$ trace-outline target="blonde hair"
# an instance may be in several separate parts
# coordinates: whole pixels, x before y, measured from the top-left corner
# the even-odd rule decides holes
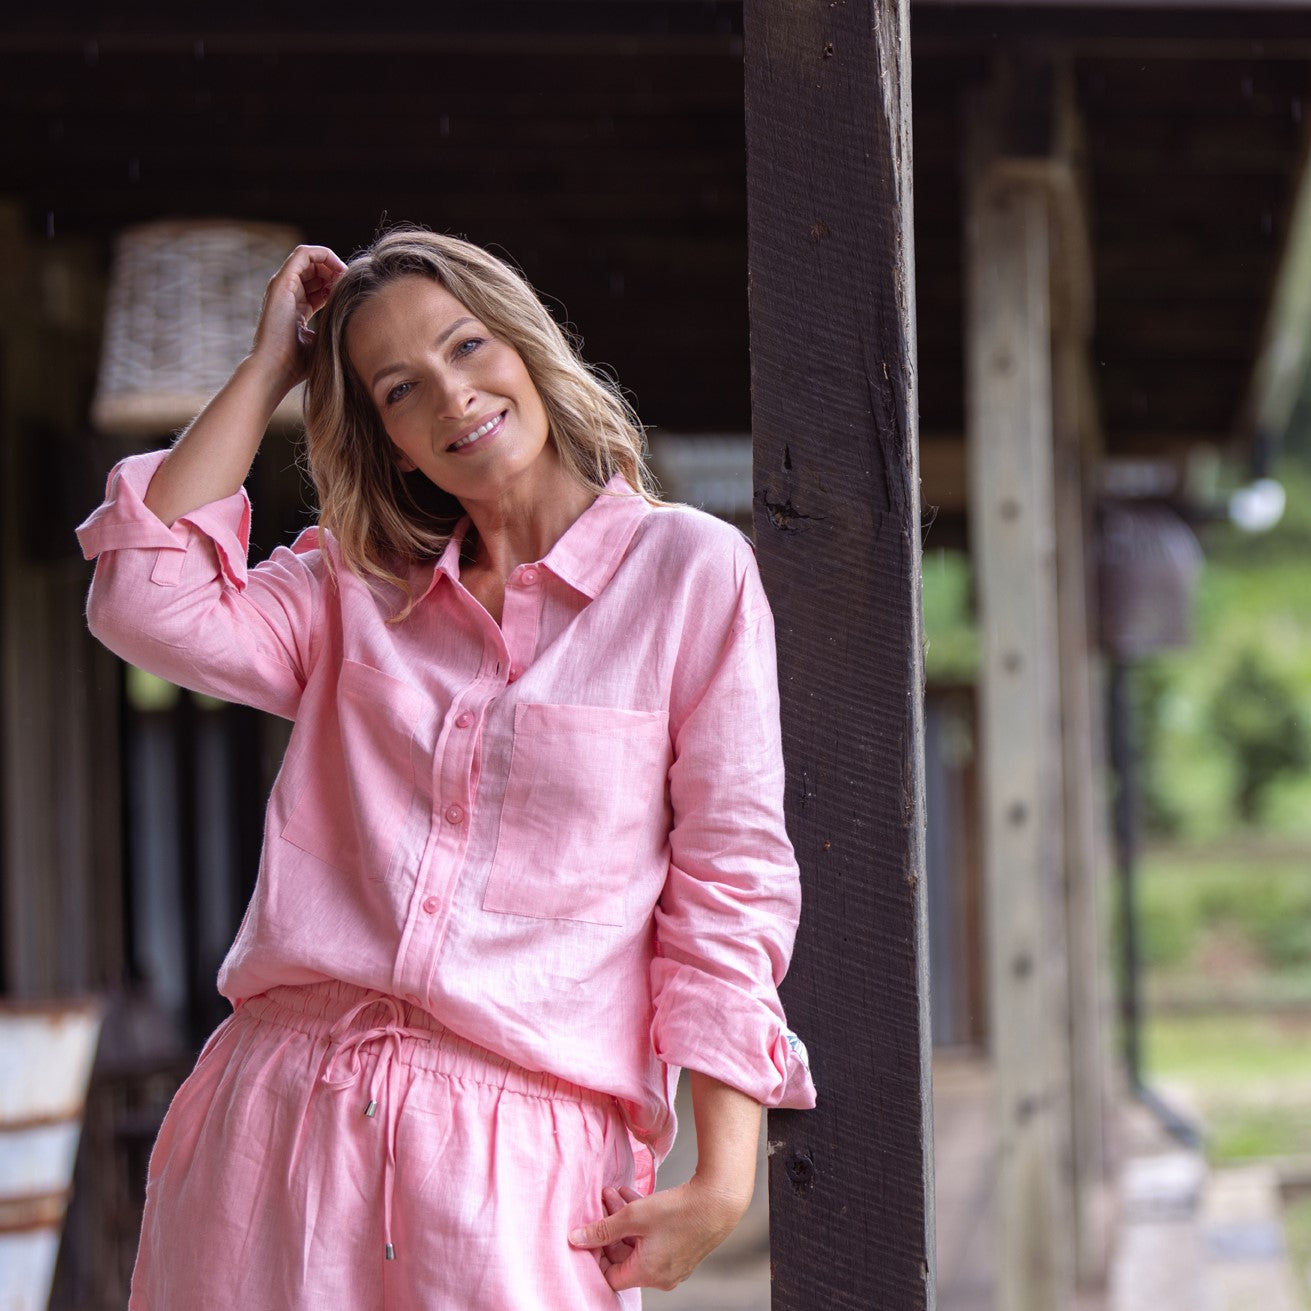
[[[372,399],[350,363],[345,343],[353,313],[368,299],[397,278],[416,275],[433,279],[459,301],[497,338],[516,349],[545,406],[552,441],[566,470],[598,494],[616,473],[635,491],[655,500],[655,485],[644,459],[644,431],[634,411],[615,384],[589,367],[520,273],[473,243],[419,229],[391,230],[353,258],[318,317],[305,390],[307,461],[318,497],[320,526],[334,535],[345,565],[362,579],[399,587],[407,599],[393,621],[404,619],[415,605],[411,589],[398,569],[442,554],[463,511],[457,500],[418,474],[402,474]]]

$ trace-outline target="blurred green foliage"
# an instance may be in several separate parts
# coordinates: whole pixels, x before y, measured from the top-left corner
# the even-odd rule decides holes
[[[1253,825],[1263,817],[1271,786],[1282,776],[1305,771],[1311,760],[1307,729],[1302,719],[1296,689],[1289,678],[1270,665],[1258,647],[1243,648],[1215,690],[1208,708],[1212,730],[1231,754],[1234,770],[1234,804],[1240,821]]]
[[[1218,942],[1226,943],[1229,953],[1248,958],[1253,969],[1284,970],[1311,967],[1311,862],[1305,853],[1270,854],[1256,845],[1225,851],[1179,848],[1152,849],[1142,861],[1138,884],[1140,943],[1143,962],[1149,969],[1203,968],[1206,948]]]
[[[1207,558],[1198,589],[1193,645],[1145,660],[1134,668],[1143,792],[1143,818],[1151,834],[1187,840],[1213,839],[1241,825],[1259,822],[1264,829],[1311,838],[1311,466],[1288,460],[1277,472],[1288,494],[1284,519],[1268,533],[1251,536],[1228,524],[1214,524],[1202,535]]]
[[[926,676],[929,680],[947,683],[972,682],[977,675],[979,664],[979,647],[977,633],[972,617],[973,608],[969,562],[964,552],[937,549],[924,552],[922,567],[923,591],[924,656]]]

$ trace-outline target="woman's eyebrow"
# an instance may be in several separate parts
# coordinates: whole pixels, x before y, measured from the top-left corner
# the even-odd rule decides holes
[[[436,339],[434,345],[439,348],[459,329],[465,325],[477,323],[477,319],[472,316],[465,316],[448,325]],[[374,388],[382,378],[391,373],[404,371],[404,366],[398,363],[386,364],[374,374],[369,384],[370,391]]]

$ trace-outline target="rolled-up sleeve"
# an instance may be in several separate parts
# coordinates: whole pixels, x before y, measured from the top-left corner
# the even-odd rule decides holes
[[[110,472],[104,503],[76,530],[85,558],[98,560],[86,608],[91,633],[124,660],[181,686],[294,719],[311,660],[315,613],[323,583],[321,555],[314,529],[302,535],[293,548],[280,548],[254,570],[247,567],[250,508],[244,489],[165,525],[144,503],[145,491],[167,452],[127,457]]]
[[[772,1107],[813,1107],[816,1097],[802,1046],[788,1030],[777,992],[790,958],[800,907],[798,871],[783,819],[783,772],[773,623],[751,564],[737,618],[700,692],[674,728],[674,761],[669,775],[673,816],[670,869],[656,912],[656,954],[652,964],[653,1043],[664,1062],[708,1074]]]

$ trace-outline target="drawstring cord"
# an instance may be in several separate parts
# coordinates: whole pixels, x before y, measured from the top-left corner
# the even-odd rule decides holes
[[[393,997],[380,993],[362,1000],[340,1017],[330,1030],[329,1037],[337,1045],[329,1058],[321,1077],[323,1084],[336,1091],[354,1087],[363,1071],[360,1058],[360,1049],[373,1041],[385,1041],[370,1085],[368,1101],[363,1113],[367,1118],[374,1119],[378,1106],[379,1082],[383,1083],[386,1158],[384,1168],[383,1193],[385,1260],[395,1260],[395,1253],[391,1238],[392,1204],[396,1159],[396,1100],[392,1093],[391,1071],[393,1062],[402,1052],[402,1039],[407,1037],[432,1042],[432,1031],[406,1026],[400,1003]],[[383,1005],[390,1014],[387,1023],[353,1033],[347,1031],[361,1012],[374,1005]],[[338,1061],[348,1053],[350,1064],[344,1075],[333,1077]]]

